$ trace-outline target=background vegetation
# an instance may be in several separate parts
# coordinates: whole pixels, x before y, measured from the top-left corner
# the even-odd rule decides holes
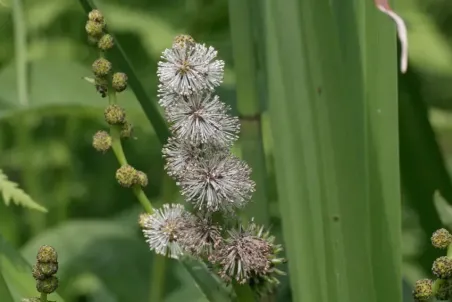
[[[90,75],[90,66],[97,53],[87,45],[84,28],[86,15],[78,0],[23,0],[22,15],[14,19],[14,0],[0,0],[0,169],[49,211],[44,213],[0,203],[0,267],[5,281],[20,285],[10,289],[15,298],[34,295],[33,281],[26,265],[13,249],[19,250],[28,263],[33,263],[37,248],[44,243],[54,246],[60,254],[60,287],[58,293],[67,302],[150,301],[157,284],[161,287],[164,301],[206,301],[185,270],[178,262],[166,261],[154,266],[155,256],[148,250],[136,223],[141,210],[133,195],[116,184],[114,176],[117,164],[113,154],[100,155],[91,148],[92,135],[104,126],[102,110],[106,103],[83,78]],[[291,181],[281,160],[298,154],[284,153],[272,141],[282,135],[300,137],[293,140],[301,154],[310,151],[305,146],[311,144],[308,127],[302,134],[298,123],[284,128],[285,118],[306,120],[310,115],[294,95],[292,105],[269,116],[269,99],[284,98],[278,89],[281,79],[288,80],[290,73],[278,74],[275,66],[289,66],[300,54],[275,50],[270,46],[298,37],[290,22],[307,15],[290,16],[290,1],[274,12],[275,27],[283,40],[274,40],[278,35],[262,20],[269,11],[268,1],[200,0],[111,0],[98,3],[107,18],[109,29],[115,33],[147,93],[156,100],[156,67],[161,51],[171,45],[173,37],[180,33],[189,33],[197,40],[215,46],[226,63],[225,83],[219,91],[221,98],[231,104],[235,115],[261,117],[262,128],[245,118],[242,138],[235,151],[250,162],[258,185],[257,202],[249,214],[269,224],[280,242],[286,240],[292,253],[303,251],[306,262],[315,262],[317,255],[314,248],[297,247],[295,243],[309,231],[303,224],[286,224],[293,229],[283,236],[282,221],[296,221],[309,215],[306,211],[303,192],[288,203],[287,192],[277,192],[277,181]],[[452,226],[452,210],[445,200],[452,200],[452,187],[449,175],[452,165],[452,6],[448,0],[398,0],[394,7],[407,20],[410,44],[410,66],[407,75],[398,75],[400,137],[393,136],[396,127],[383,129],[380,135],[388,137],[388,146],[393,148],[399,138],[402,199],[402,237],[404,301],[411,301],[410,287],[416,279],[429,275],[430,264],[440,254],[429,246],[429,235],[443,224]],[[173,184],[165,176],[158,138],[131,91],[120,98],[133,116],[136,139],[125,143],[125,150],[131,163],[147,173],[150,185],[145,190],[154,204],[179,198]],[[284,278],[274,301],[308,301],[292,291],[289,283],[303,285],[305,280]],[[388,48],[395,55],[395,38],[391,22],[383,16],[378,21],[388,29]],[[249,38],[263,32],[262,40],[246,49]],[[397,67],[395,56],[388,59],[387,66],[393,75]],[[389,214],[371,208],[369,213],[384,220]],[[322,25],[314,33],[324,34],[328,25],[311,21],[310,25]],[[26,56],[26,76],[16,64]],[[258,67],[256,74],[245,66],[253,59]],[[367,62],[367,73],[372,75],[378,64]],[[292,163],[296,169],[307,169],[301,159]],[[344,134],[342,143],[353,147],[352,140]],[[320,184],[315,190],[323,197],[325,187]],[[379,228],[373,236],[386,236],[385,230]],[[398,157],[391,163],[385,157],[386,165],[398,165]],[[386,107],[396,113],[397,108],[394,102]],[[289,115],[291,109],[308,115]],[[438,189],[444,198],[432,199]],[[346,26],[343,35],[348,36],[353,30]],[[369,38],[372,33],[370,22],[366,30]],[[344,93],[338,102],[351,96]],[[374,8],[370,0],[365,9]],[[390,196],[398,196],[396,187]],[[26,48],[19,42],[26,38]],[[239,15],[248,10],[256,13]],[[354,114],[346,110],[339,114]],[[289,276],[299,276],[295,270]],[[398,122],[395,115],[390,123]],[[315,185],[315,177],[308,185]],[[296,217],[289,217],[291,209]],[[22,87],[18,81],[25,79]]]

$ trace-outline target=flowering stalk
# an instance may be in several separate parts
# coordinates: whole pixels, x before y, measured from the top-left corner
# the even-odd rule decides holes
[[[127,76],[123,73],[112,73],[112,64],[102,54],[114,46],[113,38],[104,32],[105,22],[101,13],[96,9],[89,13],[86,30],[92,43],[96,44],[102,55],[93,63],[94,85],[103,98],[108,95],[109,104],[104,113],[106,122],[110,125],[110,132],[98,131],[93,138],[93,147],[102,153],[112,148],[121,166],[116,173],[116,179],[121,186],[132,189],[147,213],[140,216],[139,223],[148,244],[156,253],[175,259],[193,258],[204,262],[228,284],[233,284],[239,301],[252,301],[255,296],[263,296],[274,291],[279,282],[276,276],[284,274],[275,267],[285,260],[277,256],[282,250],[281,246],[274,243],[274,237],[252,221],[242,224],[236,212],[246,206],[251,199],[255,184],[250,178],[251,170],[249,166],[231,153],[231,146],[237,140],[240,128],[239,119],[228,114],[230,108],[214,94],[214,89],[222,83],[224,62],[216,59],[217,50],[195,42],[189,35],[176,36],[172,48],[164,50],[157,73],[160,80],[159,91],[159,104],[163,107],[173,135],[162,149],[168,175],[175,180],[192,211],[188,211],[182,204],[167,203],[155,211],[141,188],[147,185],[147,175],[129,165],[122,148],[121,140],[131,136],[132,126],[126,118],[126,111],[117,104],[116,93],[123,91],[127,85]]]
[[[447,249],[447,255],[437,258],[432,265],[432,273],[438,278],[434,281],[427,279],[423,279],[416,281],[415,288],[413,291],[413,295],[415,302],[425,302],[429,301],[434,297],[439,301],[448,301],[452,296],[452,235],[445,229],[439,229],[433,233],[431,240],[433,247],[440,249]]]

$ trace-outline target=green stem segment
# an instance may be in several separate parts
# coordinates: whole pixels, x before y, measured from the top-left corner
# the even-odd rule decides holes
[[[40,302],[47,302],[47,294],[45,293],[41,293],[40,298]]]
[[[110,126],[110,135],[112,139],[112,148],[117,159],[120,165],[125,165],[128,163],[122,145],[120,135],[120,130],[118,126]],[[153,213],[153,208],[151,203],[140,186],[135,184],[133,187],[133,191],[135,195],[147,213]],[[112,87],[109,87],[108,92],[109,104],[116,104],[117,102],[116,98],[116,94]]]

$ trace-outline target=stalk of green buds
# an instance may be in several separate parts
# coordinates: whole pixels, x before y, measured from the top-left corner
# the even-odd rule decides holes
[[[126,90],[128,77],[125,73],[114,71],[114,66],[106,57],[108,53],[115,45],[113,36],[105,32],[106,25],[105,18],[99,10],[93,10],[88,15],[88,19],[85,28],[88,35],[88,39],[96,45],[99,51],[99,58],[94,61],[92,65],[92,71],[95,79],[89,81],[94,83],[95,88],[102,98],[108,97],[109,102],[104,111],[104,117],[106,122],[109,126],[109,132],[102,130],[98,131],[94,134],[92,144],[95,150],[104,153],[112,149],[121,165],[116,172],[116,180],[122,187],[131,188],[142,204],[148,212],[152,212],[152,206],[142,190],[149,183],[145,173],[136,169],[128,164],[127,160],[122,147],[121,139],[126,139],[132,136],[133,132],[133,124],[128,120],[126,110],[117,104],[117,94]]]
[[[448,230],[443,228],[434,232],[431,238],[432,245],[436,248],[441,249],[447,249],[447,255],[438,258],[433,262],[432,269],[433,275],[437,278],[435,281],[428,279],[421,279],[416,282],[413,292],[413,297],[416,302],[423,302],[430,301],[433,297],[439,301],[448,301],[452,296],[452,236]]]
[[[41,295],[40,297],[23,299],[22,302],[47,302],[47,295],[55,292],[58,287],[58,279],[55,275],[58,270],[58,256],[56,250],[52,247],[47,245],[43,245],[39,250],[37,254],[37,260],[35,265],[33,266],[32,273],[33,276],[36,281],[36,289]]]

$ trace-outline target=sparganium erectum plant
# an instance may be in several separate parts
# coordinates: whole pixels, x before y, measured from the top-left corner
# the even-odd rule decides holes
[[[160,83],[158,89],[159,104],[163,109],[172,134],[162,149],[166,171],[176,182],[187,205],[173,203],[154,209],[141,188],[148,184],[147,175],[129,164],[122,148],[121,140],[131,136],[132,127],[125,109],[118,105],[116,95],[127,88],[127,75],[117,71],[106,55],[115,45],[113,37],[105,31],[106,22],[100,11],[94,10],[89,13],[86,29],[90,43],[97,46],[100,57],[92,63],[93,78],[89,80],[102,97],[108,97],[109,103],[103,112],[110,131],[101,130],[93,135],[93,147],[102,154],[112,149],[120,164],[115,176],[118,184],[126,188],[131,188],[147,212],[140,215],[139,220],[146,241],[155,253],[183,261],[186,256],[203,262],[227,284],[248,286],[256,297],[273,293],[279,282],[277,277],[284,274],[277,266],[285,261],[280,255],[282,248],[265,227],[256,225],[253,221],[243,221],[238,214],[251,200],[256,184],[250,179],[251,169],[247,164],[231,152],[232,145],[238,138],[240,123],[238,118],[229,114],[230,109],[215,93],[215,89],[222,83],[225,62],[217,58],[217,52],[213,47],[198,43],[190,35],[179,35],[174,39],[172,47],[163,51],[156,73]]]

